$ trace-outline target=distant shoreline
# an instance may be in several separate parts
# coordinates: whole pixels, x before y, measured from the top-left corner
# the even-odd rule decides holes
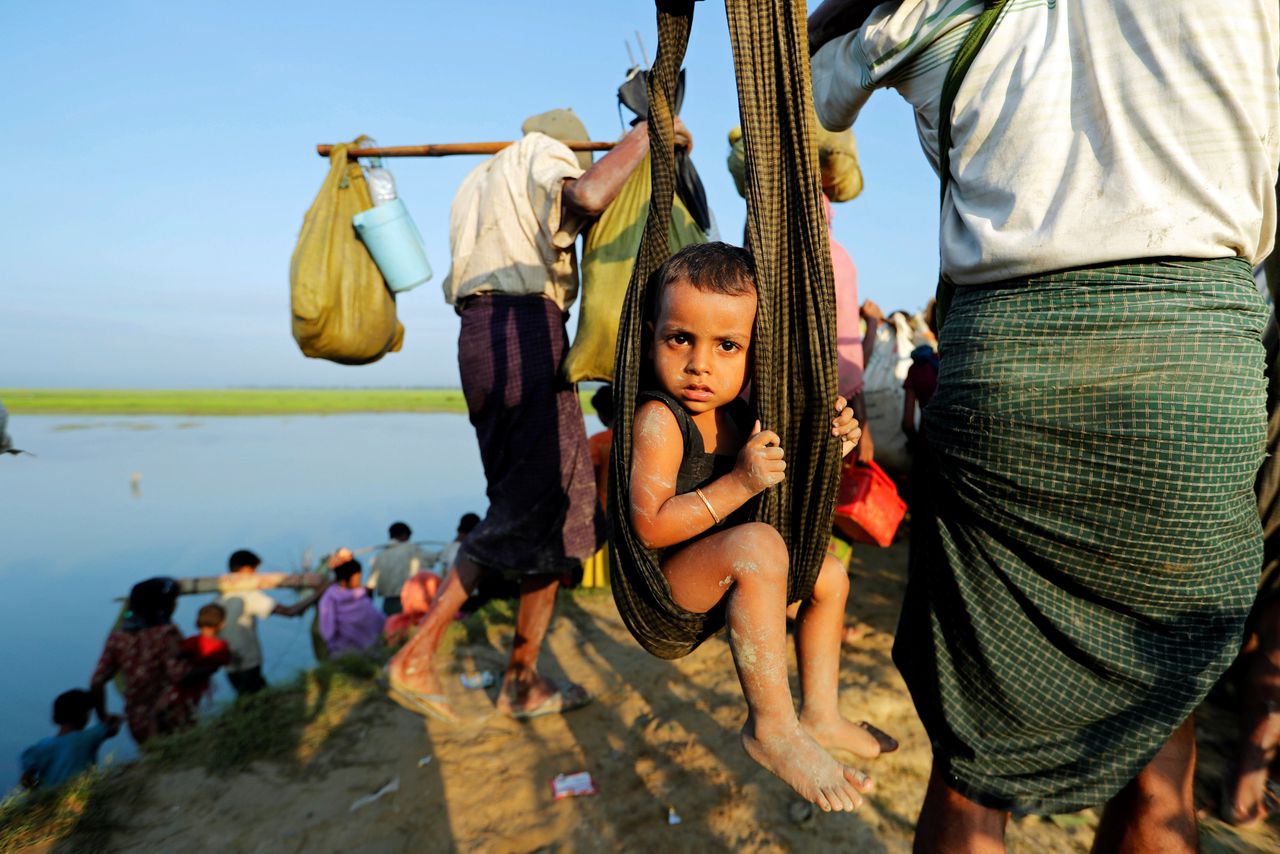
[[[0,389],[0,399],[12,415],[143,415],[230,416],[365,413],[467,413],[465,400],[460,389],[197,389],[175,390],[123,389]]]
[[[138,415],[227,416],[310,415],[371,413],[442,413],[467,414],[466,402],[460,389],[362,389],[326,388],[152,390],[148,389],[26,389],[0,388],[0,400],[12,415]],[[589,392],[582,392],[583,411],[590,415]]]

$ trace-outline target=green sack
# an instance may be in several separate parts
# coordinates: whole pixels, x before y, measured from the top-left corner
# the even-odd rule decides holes
[[[586,235],[581,267],[582,283],[581,311],[576,336],[562,367],[564,378],[571,383],[591,380],[612,382],[618,328],[623,303],[647,219],[651,192],[650,160],[647,154],[642,164],[636,168],[617,196]],[[690,244],[706,242],[707,238],[678,196],[674,199],[672,219],[668,234],[669,248],[672,253]]]
[[[858,160],[855,137],[851,128],[837,133],[826,130],[813,115],[810,123],[817,149],[823,192],[831,202],[845,202],[856,198],[863,190],[863,181]],[[739,194],[745,198],[745,153],[741,127],[736,127],[729,132],[730,152],[728,159],[728,167]]]
[[[349,145],[336,145],[330,156],[330,170],[304,221],[290,267],[292,334],[305,356],[347,364],[365,364],[379,360],[386,352],[400,350],[405,330],[396,317],[395,298],[351,223],[354,215],[373,206],[360,164],[348,160],[346,149],[359,146],[359,138]]]

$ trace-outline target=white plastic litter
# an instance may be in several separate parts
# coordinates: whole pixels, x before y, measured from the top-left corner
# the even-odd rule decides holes
[[[365,806],[378,800],[386,795],[394,793],[398,791],[400,786],[400,778],[397,776],[390,781],[377,791],[372,794],[364,796],[353,802],[350,808],[350,812],[354,812]]]
[[[595,795],[597,791],[594,780],[589,772],[584,771],[572,774],[559,774],[553,779],[552,784],[554,800],[558,801],[565,798],[589,795]]]
[[[460,680],[461,684],[464,688],[471,689],[479,689],[491,687],[496,681],[493,673],[487,670],[474,674],[460,674]]]

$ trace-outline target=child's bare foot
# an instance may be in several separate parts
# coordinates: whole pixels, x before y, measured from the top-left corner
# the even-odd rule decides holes
[[[743,747],[750,757],[789,785],[802,797],[816,804],[825,811],[852,811],[862,804],[861,794],[872,790],[872,780],[861,772],[847,767],[837,761],[797,724],[776,732],[762,730],[749,719],[741,733]]]
[[[800,717],[801,726],[814,740],[827,749],[847,752],[864,759],[874,759],[882,753],[895,751],[898,745],[894,738],[865,722],[852,722],[837,713],[821,717],[802,713]]]

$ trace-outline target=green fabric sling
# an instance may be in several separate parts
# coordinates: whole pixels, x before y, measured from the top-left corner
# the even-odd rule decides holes
[[[978,16],[956,54],[945,78],[941,92],[939,114],[939,139],[940,211],[945,202],[946,193],[951,181],[952,112],[956,95],[975,58],[998,20],[1007,0],[986,0],[984,11]],[[940,271],[935,301],[935,323],[940,330],[954,295],[955,287]]]
[[[748,228],[758,273],[759,299],[754,342],[753,403],[764,427],[777,431],[787,455],[787,480],[762,495],[757,518],[774,526],[787,543],[791,560],[787,593],[789,603],[809,596],[826,550],[839,475],[840,449],[830,435],[831,406],[837,394],[834,291],[817,160],[808,123],[812,110],[804,0],[727,0],[742,123],[746,142],[746,192],[749,214]],[[650,128],[653,200],[621,317],[615,373],[617,412],[611,467],[609,503],[614,596],[625,624],[643,647],[659,658],[684,656],[724,624],[723,608],[699,615],[676,606],[654,553],[644,548],[631,529],[629,507],[632,424],[644,366],[642,339],[649,279],[669,255],[668,230],[675,176],[671,104],[692,21],[692,0],[658,0],[659,49],[650,77]]]

